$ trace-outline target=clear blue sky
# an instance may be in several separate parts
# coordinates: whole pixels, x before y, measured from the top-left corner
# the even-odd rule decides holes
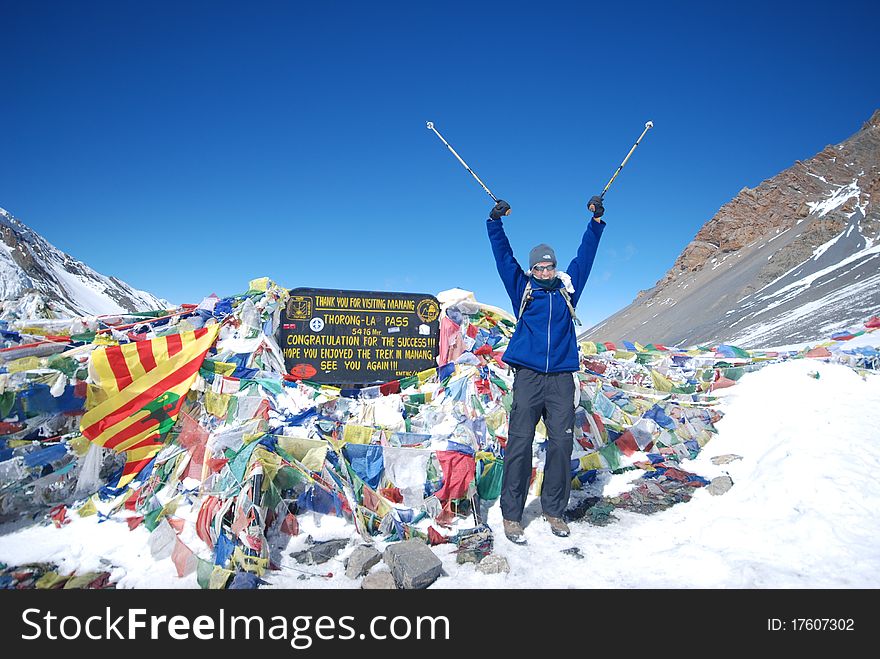
[[[88,2],[0,1],[0,204],[61,249],[100,271],[178,303],[243,292],[249,279],[267,275],[282,285],[434,293],[456,286],[475,291],[479,300],[511,308],[494,268],[484,224],[492,202],[424,123],[430,119],[496,195],[514,206],[505,226],[521,263],[538,241],[553,245],[563,265],[573,256],[587,219],[586,200],[601,190],[649,119],[655,124],[606,196],[607,230],[578,311],[587,326],[615,312],[661,278],[696,231],[732,196],[855,132],[880,104],[880,62],[877,55],[878,2],[617,3]]]

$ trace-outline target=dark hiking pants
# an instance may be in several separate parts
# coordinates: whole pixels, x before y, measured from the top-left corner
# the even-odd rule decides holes
[[[573,444],[574,412],[574,382],[572,373],[541,373],[520,366],[516,371],[513,388],[513,401],[509,419],[508,439],[504,455],[504,466],[501,496],[501,508],[504,519],[521,522],[532,469],[532,448],[537,424],[542,417],[548,433],[541,500],[543,511],[546,515],[560,517],[567,506],[571,487],[571,469],[570,462]]]

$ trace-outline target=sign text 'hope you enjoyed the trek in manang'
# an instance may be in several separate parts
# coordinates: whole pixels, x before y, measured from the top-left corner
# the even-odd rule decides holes
[[[439,347],[439,327],[440,305],[435,297],[427,294],[366,292],[331,289],[297,288],[291,290],[281,326],[279,338],[288,372],[302,379],[326,384],[373,384],[410,376],[435,366]]]

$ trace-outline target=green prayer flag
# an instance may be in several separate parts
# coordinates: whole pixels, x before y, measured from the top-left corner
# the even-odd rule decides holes
[[[62,357],[57,355],[49,359],[47,366],[50,368],[61,372],[68,377],[72,377],[79,368],[79,363],[74,359],[67,357]]]
[[[260,378],[256,380],[263,388],[277,396],[281,394],[283,390],[283,386],[280,381],[264,378]]]
[[[610,470],[614,471],[620,467],[620,460],[619,462],[620,451],[616,445],[612,442],[598,449],[598,451],[607,462]]]
[[[159,506],[144,515],[143,525],[151,532],[155,530],[159,523],[164,510],[163,506]]]
[[[402,391],[412,387],[418,386],[419,382],[418,376],[411,376],[400,379],[400,387]]]
[[[210,585],[210,580],[214,567],[212,562],[197,557],[197,569],[196,567],[197,582],[200,588],[204,589],[208,589]]]
[[[255,441],[242,445],[242,448],[230,458],[227,465],[239,484],[243,483],[245,474],[253,452],[259,444]]]
[[[745,369],[741,367],[730,367],[722,370],[722,375],[727,378],[736,381],[740,379],[745,372]]]
[[[500,388],[505,393],[509,391],[509,388],[505,382],[500,378],[496,376],[490,377],[490,381]]]
[[[477,491],[480,499],[487,501],[492,501],[496,499],[500,496],[501,488],[503,477],[503,459],[499,458],[491,461],[478,461],[478,474],[476,478]]]
[[[0,420],[5,419],[9,414],[14,404],[16,395],[15,391],[6,391],[0,395]]]

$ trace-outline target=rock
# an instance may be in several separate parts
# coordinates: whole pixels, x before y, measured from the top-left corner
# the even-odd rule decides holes
[[[734,454],[726,454],[724,455],[716,456],[711,458],[711,462],[716,465],[727,464],[742,459],[742,457]]]
[[[873,114],[868,121],[863,124],[862,130],[870,130],[871,128],[875,128],[880,127],[880,108],[873,113]]]
[[[727,475],[714,478],[706,488],[713,496],[721,495],[728,491],[732,487],[733,483],[732,479]]]
[[[291,553],[290,556],[300,563],[311,565],[324,563],[333,558],[343,549],[347,546],[349,541],[346,539],[336,539],[332,540],[314,543],[311,547],[299,552]]]
[[[495,554],[490,554],[481,560],[476,566],[476,570],[485,574],[509,573],[510,571],[509,563],[505,557]]]
[[[364,575],[375,565],[381,560],[381,554],[373,547],[369,545],[359,545],[352,553],[346,561],[346,574],[349,578],[356,579]]]
[[[361,584],[361,589],[397,589],[394,577],[390,572],[379,572],[366,575]]]
[[[581,551],[578,547],[572,547],[561,551],[561,553],[575,557],[575,558],[583,560],[585,558]]]
[[[472,551],[462,551],[457,553],[456,557],[456,561],[458,564],[473,563],[477,564],[481,560],[481,556]]]
[[[442,562],[422,540],[414,539],[392,544],[387,547],[383,555],[384,562],[388,564],[398,588],[405,589],[423,589],[431,585],[439,576],[442,570]]]

